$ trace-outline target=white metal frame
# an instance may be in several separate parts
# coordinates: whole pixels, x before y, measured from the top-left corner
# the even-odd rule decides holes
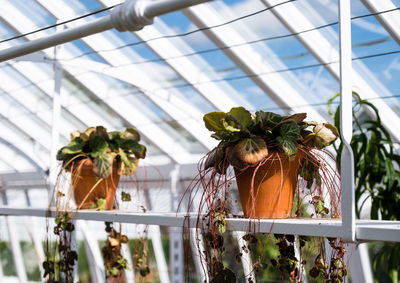
[[[356,220],[354,210],[354,186],[352,153],[349,144],[352,133],[351,105],[352,101],[351,86],[352,82],[350,16],[350,2],[345,0],[339,0],[340,41],[340,75],[341,97],[341,133],[345,146],[342,158],[342,219],[263,219],[258,221],[259,232],[330,237],[341,237],[347,242],[362,241],[400,241],[400,221],[390,221]],[[172,214],[167,213],[159,214],[150,212],[145,214],[116,211],[78,211],[73,214],[76,219],[99,221],[121,222],[178,227],[182,227],[186,221],[187,214]],[[69,32],[60,32],[55,36],[26,43],[21,47],[0,51],[1,60],[9,59],[15,56],[25,54],[32,51],[41,49],[52,44],[65,42],[74,38],[78,38],[77,31],[84,32],[84,35],[102,30],[106,27],[111,28],[111,21],[120,30],[127,28],[126,23],[119,19],[122,9],[114,10],[111,15],[92,24],[87,25],[83,28],[76,28]],[[27,215],[41,217],[49,216],[49,212],[45,209],[25,208],[21,209],[4,206],[0,208],[0,215]],[[227,220],[227,229],[237,231],[247,231],[249,226],[254,220],[233,218]],[[143,15],[153,16],[168,10],[172,7],[162,9],[158,2]],[[133,6],[133,2],[128,1],[125,7],[135,10],[143,8],[145,6]],[[190,227],[196,227],[197,215],[189,219]],[[191,15],[192,20],[202,25],[200,17]],[[204,2],[204,1],[185,1],[190,4]],[[50,216],[55,217],[55,211],[50,211]],[[169,4],[182,1],[165,1]],[[287,104],[282,99],[279,104]],[[219,36],[212,35],[216,41]],[[190,10],[195,13],[194,9]]]

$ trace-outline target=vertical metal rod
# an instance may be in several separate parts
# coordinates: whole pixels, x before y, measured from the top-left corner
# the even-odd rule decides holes
[[[85,243],[85,247],[89,263],[90,263],[90,270],[93,282],[104,283],[105,274],[103,261],[96,238],[91,232],[88,228],[88,222],[83,220],[79,220],[81,221],[77,221],[77,226],[82,233]]]
[[[190,241],[192,253],[192,255],[197,274],[198,274],[200,283],[209,282],[206,265],[205,261],[202,258],[200,253],[205,250],[202,235],[199,229],[195,228],[190,228]],[[198,238],[198,243],[197,241]]]
[[[159,273],[160,281],[162,283],[170,283],[170,281],[168,273],[168,267],[166,262],[163,248],[161,238],[160,227],[158,226],[149,226],[151,238],[155,255],[156,260]]]
[[[339,31],[340,53],[340,114],[341,122],[340,124],[342,141],[344,145],[341,158],[341,181],[342,191],[341,195],[343,235],[343,240],[351,242],[355,241],[355,217],[354,184],[354,168],[353,153],[350,144],[352,136],[352,63],[351,58],[352,54],[351,43],[351,24],[350,1],[346,0],[339,0]]]
[[[33,217],[28,217],[24,219],[26,229],[31,238],[33,246],[34,246],[38,260],[38,265],[40,272],[40,274],[44,274],[44,270],[42,264],[45,258],[45,253],[43,247],[42,241],[39,236],[37,232],[37,219]],[[25,190],[24,192],[26,200],[27,206],[31,208],[31,201],[30,199],[28,190]],[[41,277],[41,282],[45,282],[45,278]]]
[[[13,255],[13,259],[15,266],[18,278],[20,283],[27,283],[27,277],[20,245],[18,235],[19,235],[15,226],[15,222],[13,221],[12,217],[7,216],[5,217],[6,223],[6,227],[8,231],[10,244],[11,244],[11,250]],[[4,205],[8,205],[8,202],[6,194],[3,190],[0,194],[0,196]]]
[[[242,253],[241,260],[245,277],[246,282],[250,282],[251,278],[252,282],[256,282],[256,277],[253,271],[253,265],[250,253]],[[240,231],[236,231],[232,234],[235,236],[238,243],[239,248],[240,250],[242,246],[246,245],[246,241],[242,237],[247,233]]]

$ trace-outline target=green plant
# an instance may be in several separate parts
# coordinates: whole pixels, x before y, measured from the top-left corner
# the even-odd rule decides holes
[[[304,180],[297,186],[296,191],[297,208],[294,212],[294,216],[304,216],[301,211],[304,196],[311,195],[310,205],[314,208],[315,212],[312,217],[328,217],[335,218],[340,216],[338,195],[340,190],[339,181],[340,177],[332,166],[328,164],[326,158],[334,159],[324,148],[334,142],[339,134],[336,127],[328,123],[306,122],[307,113],[301,113],[285,116],[260,110],[252,114],[243,107],[236,107],[227,112],[212,112],[205,115],[203,119],[208,130],[213,132],[211,136],[219,141],[219,145],[205,155],[199,163],[199,172],[186,191],[193,197],[189,202],[189,211],[196,195],[201,192],[200,202],[197,208],[198,214],[197,228],[201,229],[204,236],[204,250],[198,245],[199,252],[207,264],[206,268],[211,282],[233,282],[239,278],[237,272],[229,268],[224,259],[225,250],[224,243],[224,234],[226,234],[226,217],[238,216],[232,215],[229,191],[233,179],[232,166],[236,174],[240,174],[249,168],[253,170],[251,185],[248,189],[251,195],[251,201],[256,198],[254,181],[257,171],[271,159],[278,160],[282,169],[282,160],[290,160],[300,166],[296,177]],[[290,275],[286,278],[292,281],[300,280],[299,264],[301,261],[294,256],[294,241],[292,236],[283,236],[278,241],[280,255],[275,263],[282,272]],[[257,252],[257,248],[250,249],[250,243],[260,245],[260,240],[253,235],[244,239],[248,244],[240,247],[239,258],[242,253]],[[321,275],[326,280],[334,278],[337,273],[337,269],[332,262],[328,262],[329,271]],[[253,267],[255,271],[260,271],[265,265],[259,256]],[[328,193],[331,197],[330,205],[331,209],[325,207],[323,195]],[[248,231],[256,234],[257,224],[250,221]],[[319,245],[321,257],[326,260],[325,250],[323,244]],[[332,244],[342,248],[343,243],[338,239]],[[345,275],[343,271],[336,280],[342,283]],[[343,255],[335,252],[333,257],[343,258]],[[313,271],[320,276],[320,269]]]
[[[371,200],[371,210],[370,215],[371,219],[378,219],[380,214],[383,220],[400,220],[400,156],[388,131],[382,124],[378,109],[370,102],[361,98],[356,92],[353,92],[354,103],[353,108],[353,132],[352,139],[350,143],[354,156],[354,166],[356,213],[359,218],[362,209],[367,200]],[[400,269],[400,258],[397,253],[400,249],[400,244],[392,243],[385,243],[374,259],[374,267],[375,271],[379,268],[386,270],[386,273],[390,275],[392,282],[398,282]],[[332,104],[339,94],[335,94],[328,102],[328,111],[334,119],[336,127],[340,126],[339,119],[340,111],[338,106],[334,114],[332,111]],[[343,144],[342,142],[338,147],[335,147],[337,154],[337,163],[340,164],[340,160]],[[362,115],[364,109],[368,108],[374,114],[374,118],[367,117]]]
[[[120,278],[124,276],[124,270],[129,268],[127,259],[124,258],[121,252],[122,244],[128,243],[128,237],[115,230],[112,222],[105,222],[106,227],[105,230],[108,234],[105,246],[102,249],[102,253],[104,261],[105,268],[106,274],[106,278],[112,277],[116,278]]]
[[[46,278],[46,282],[52,283],[61,282],[72,282],[73,274],[75,263],[78,259],[78,255],[76,251],[72,249],[71,244],[72,240],[71,233],[75,230],[75,226],[72,221],[70,214],[66,212],[62,214],[59,214],[55,219],[55,226],[53,231],[56,236],[58,236],[58,241],[52,249],[49,247],[49,243],[47,240],[46,259],[42,264],[44,271],[43,277]]]
[[[208,130],[214,132],[211,136],[220,141],[218,147],[209,158],[205,169],[216,166],[219,173],[225,173],[226,169],[225,159],[231,165],[239,169],[242,169],[249,166],[253,166],[263,160],[268,155],[270,150],[278,150],[284,154],[292,157],[300,148],[314,148],[321,149],[333,143],[339,135],[336,127],[328,123],[321,123],[303,121],[307,118],[307,113],[301,113],[285,116],[270,112],[265,112],[261,110],[257,111],[252,115],[249,111],[242,107],[236,107],[227,112],[212,112],[205,115],[203,119]]]
[[[56,159],[62,161],[63,167],[67,170],[71,170],[73,162],[83,159],[90,158],[93,162],[93,172],[100,178],[107,178],[111,173],[114,160],[121,160],[121,167],[119,171],[119,175],[132,175],[137,171],[138,165],[138,159],[146,157],[146,147],[139,143],[140,139],[140,135],[136,129],[131,127],[122,132],[115,131],[109,132],[101,125],[96,127],[90,127],[83,132],[75,131],[71,134],[71,140],[69,144],[59,149]]]

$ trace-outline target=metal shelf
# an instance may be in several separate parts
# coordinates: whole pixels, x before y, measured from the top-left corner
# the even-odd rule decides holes
[[[263,233],[272,233],[302,235],[308,236],[339,237],[343,232],[342,223],[340,219],[271,219],[251,220],[244,218],[227,218],[227,229],[233,231],[255,231]],[[190,214],[189,216],[185,213],[157,213],[153,212],[139,213],[118,210],[106,211],[81,210],[72,212],[73,218],[94,221],[103,221],[152,225],[180,227],[187,226],[190,218],[190,227],[196,227],[197,218],[196,214]],[[400,242],[400,221],[357,220],[355,221],[356,230],[356,241],[360,242],[369,241],[393,241]],[[54,217],[56,211],[37,208],[14,208],[7,206],[2,206],[0,209],[0,215],[9,216],[17,216]]]

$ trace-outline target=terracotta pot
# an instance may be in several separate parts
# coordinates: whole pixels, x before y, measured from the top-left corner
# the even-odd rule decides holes
[[[119,181],[120,176],[118,174],[118,164],[114,163],[112,173],[107,179],[102,179],[94,189],[94,187],[99,180],[93,172],[92,168],[93,164],[92,160],[89,158],[77,162],[74,165],[71,176],[71,180],[75,201],[78,208],[83,209],[87,209],[100,198],[106,199],[106,209],[113,209],[116,191]]]
[[[293,198],[297,183],[300,160],[299,155],[291,162],[287,156],[277,152],[272,152],[270,158],[264,165],[260,166],[254,177],[254,183],[253,190],[251,184],[256,167],[251,167],[242,171],[235,169],[236,179],[243,210],[246,217],[255,218],[286,218],[290,217],[293,203]]]

